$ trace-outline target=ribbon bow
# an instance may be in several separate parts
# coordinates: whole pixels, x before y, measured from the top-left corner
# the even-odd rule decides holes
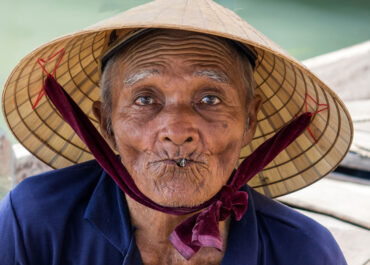
[[[234,215],[235,219],[239,221],[242,217],[247,209],[248,201],[248,194],[243,191],[235,191],[229,186],[224,186],[220,193],[220,198],[201,212],[196,214],[189,218],[178,226],[176,228],[169,237],[169,239],[176,248],[186,259],[190,259],[201,247],[213,247],[221,251],[222,249],[222,241],[219,229],[219,222],[227,219],[232,214]]]

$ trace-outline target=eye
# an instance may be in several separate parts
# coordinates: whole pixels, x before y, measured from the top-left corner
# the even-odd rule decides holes
[[[142,96],[138,97],[135,101],[135,104],[141,106],[149,105],[154,103],[154,101],[152,97],[148,96]]]
[[[220,103],[221,102],[219,98],[216,96],[210,95],[206,95],[208,96],[203,97],[200,102],[204,104],[212,105],[216,105]]]

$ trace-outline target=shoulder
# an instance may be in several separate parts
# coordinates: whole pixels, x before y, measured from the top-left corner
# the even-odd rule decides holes
[[[346,264],[344,257],[337,243],[330,232],[326,228],[310,218],[278,202],[268,198],[252,190],[251,193],[253,197],[257,217],[259,225],[259,231],[265,239],[264,244],[270,248],[273,256],[285,262],[278,264],[335,264],[337,265]]]
[[[89,161],[61,169],[53,170],[29,177],[25,179],[19,184],[16,187],[12,192],[13,194],[21,192],[30,187],[37,186],[40,191],[54,189],[58,189],[58,187],[63,186],[63,190],[67,188],[72,188],[76,185],[91,181],[94,176],[97,178],[101,175],[102,169],[99,164],[94,160]]]
[[[7,246],[4,248],[0,248],[0,255],[4,264],[28,264],[27,259],[36,260],[38,264],[51,264],[52,254],[57,249],[62,248],[64,240],[68,237],[68,234],[78,229],[84,229],[88,231],[89,227],[80,224],[87,205],[103,172],[102,168],[94,161],[91,161],[80,164],[59,170],[55,170],[27,178],[23,181],[11,191],[7,195],[0,204],[0,245]],[[76,241],[76,234],[74,237]]]
[[[111,260],[112,265],[118,261],[122,264],[122,255],[118,246],[121,239],[125,244],[131,237],[128,215],[119,208],[123,196],[114,182],[94,160],[85,163],[59,170],[49,172],[26,179],[8,194],[0,204],[0,245],[5,247],[0,249],[1,264],[72,264],[104,264],[103,260]],[[117,238],[120,240],[110,241]]]
[[[38,175],[29,177],[24,180],[11,191],[10,194],[14,204],[20,199],[23,203],[28,202],[42,203],[51,199],[56,200],[63,199],[66,197],[74,197],[77,193],[85,190],[86,189],[93,188],[98,181],[103,171],[99,164],[94,160],[93,160],[65,168],[46,172]]]
[[[86,204],[98,181],[103,171],[96,161],[90,161],[65,168],[51,171],[27,178],[18,185],[9,193],[8,200],[21,224],[31,223],[37,220],[41,224],[40,220],[56,221],[55,223],[61,222],[61,217],[66,215],[67,213],[80,204]]]

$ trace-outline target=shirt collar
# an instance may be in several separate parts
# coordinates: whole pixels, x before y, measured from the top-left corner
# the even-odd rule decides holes
[[[84,214],[84,218],[88,220],[96,229],[99,232],[116,248],[125,256],[129,251],[130,247],[134,240],[134,227],[131,226],[128,209],[124,195],[119,188],[106,172],[104,171],[91,197]]]
[[[259,239],[257,222],[258,222],[256,215],[255,206],[251,190],[248,186],[245,186],[240,189],[248,193],[248,208],[246,212],[240,221],[232,220],[229,233],[226,251],[221,265],[241,264],[258,264],[259,250]]]

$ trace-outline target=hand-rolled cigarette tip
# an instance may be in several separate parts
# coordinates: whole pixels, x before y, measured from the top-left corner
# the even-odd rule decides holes
[[[183,158],[181,158],[176,161],[176,162],[179,167],[185,167],[187,163],[187,159]]]

